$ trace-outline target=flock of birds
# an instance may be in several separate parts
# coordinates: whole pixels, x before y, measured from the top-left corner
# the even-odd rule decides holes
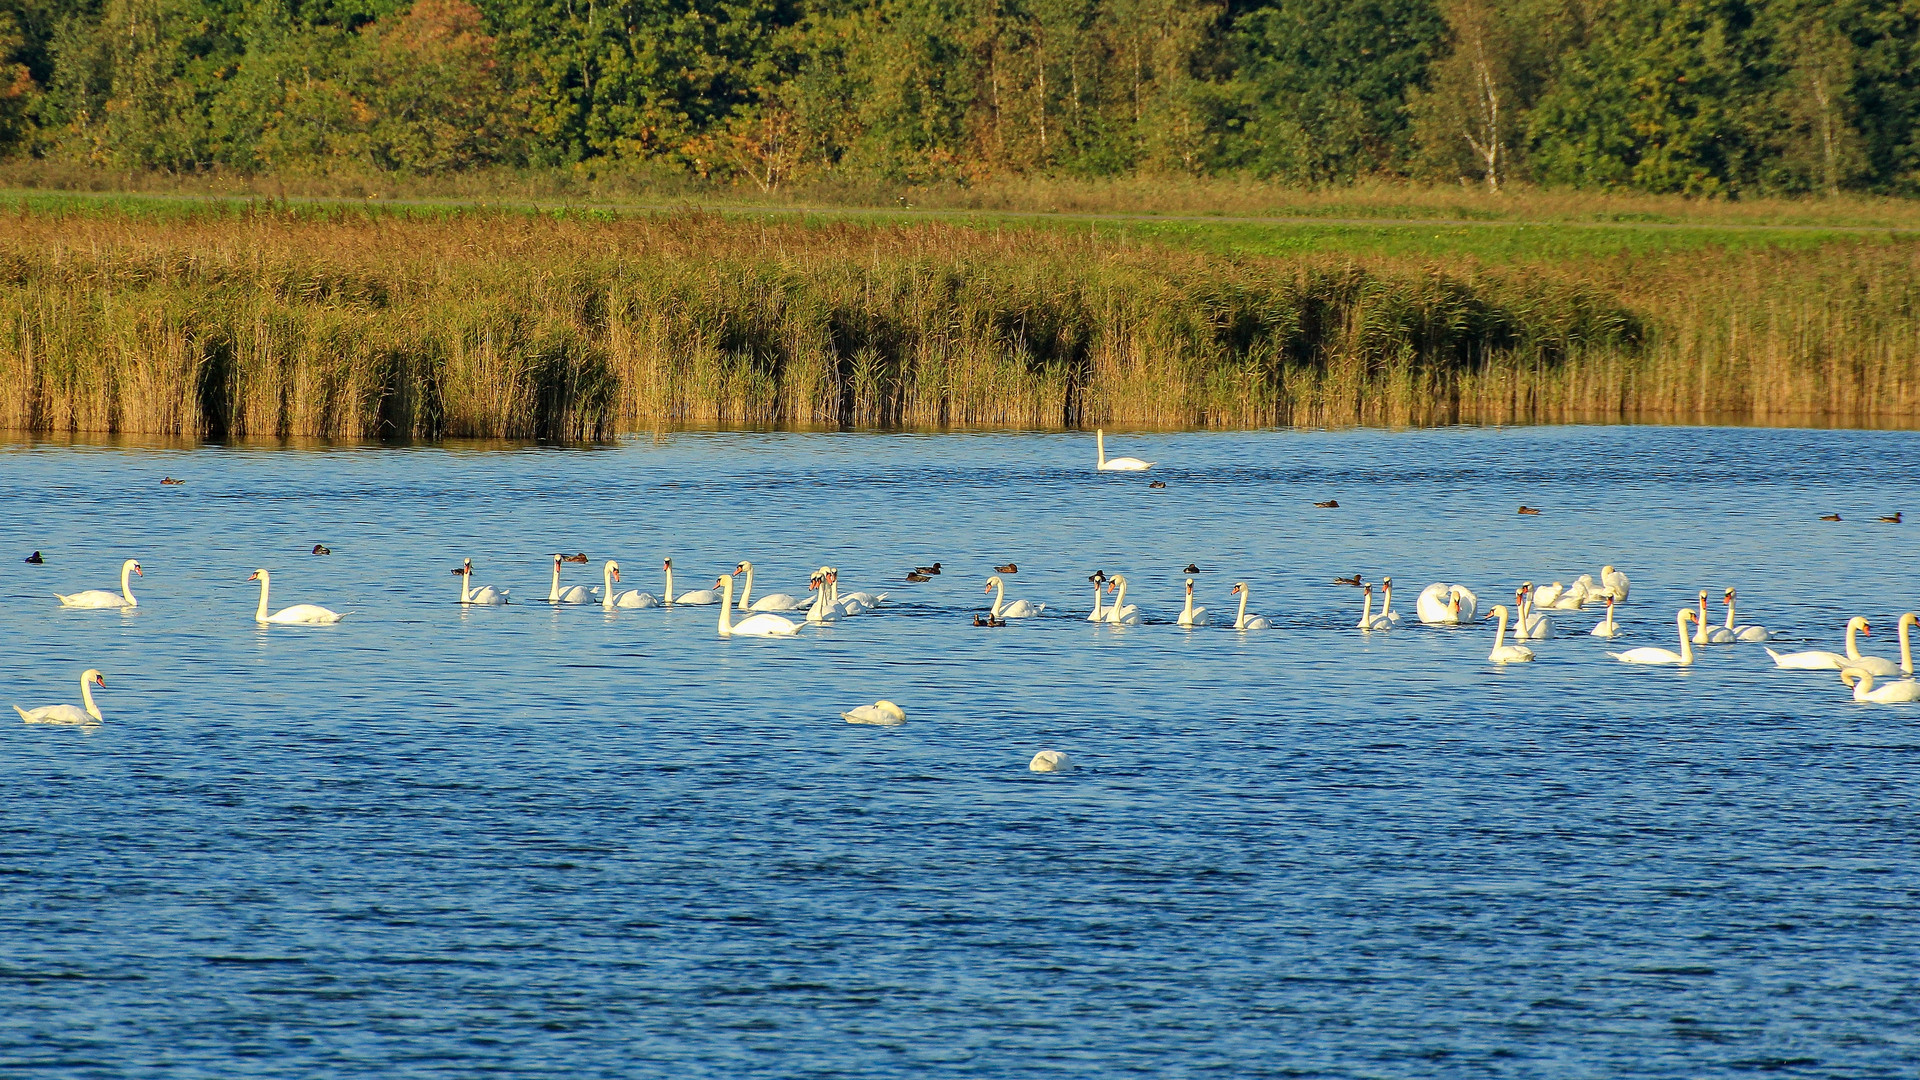
[[[871,612],[888,602],[888,592],[840,592],[838,568],[823,565],[809,576],[809,599],[782,592],[754,597],[755,568],[748,560],[716,578],[712,588],[676,592],[672,559],[663,559],[663,593],[618,589],[622,573],[617,561],[604,562],[600,588],[562,584],[562,564],[588,562],[587,554],[554,554],[547,603],[600,605],[608,611],[683,606],[715,606],[720,637],[794,637],[804,629]],[[1496,604],[1482,617],[1478,595],[1464,585],[1444,581],[1428,585],[1416,598],[1414,617],[1422,625],[1447,626],[1498,621],[1488,661],[1502,665],[1533,661],[1536,655],[1524,642],[1555,637],[1557,616],[1604,604],[1605,616],[1586,633],[1609,640],[1622,633],[1614,608],[1628,600],[1632,585],[1625,574],[1607,564],[1597,577],[1583,574],[1570,585],[1520,583],[1512,607]],[[1868,620],[1854,616],[1846,625],[1845,650],[1767,651],[1779,669],[1837,671],[1858,702],[1893,703],[1920,701],[1920,684],[1914,678],[1909,634],[1920,615],[1909,611],[1898,620],[1901,663],[1860,653],[1857,637],[1872,634]],[[1676,611],[1678,649],[1642,647],[1607,653],[1622,664],[1687,667],[1695,662],[1694,647],[1770,642],[1775,636],[1762,625],[1738,622],[1735,588],[1724,589],[1725,621],[1716,625],[1708,616],[1709,591],[1699,591],[1696,604]],[[1088,622],[1117,626],[1140,625],[1142,609],[1127,600],[1128,578],[1095,570]],[[103,721],[91,688],[106,685],[102,672],[89,668],[80,676],[82,705],[58,704],[31,709],[15,706],[25,723],[87,725]],[[1044,614],[1047,604],[1006,597],[1006,579],[1019,571],[1010,561],[985,580],[982,593],[994,596],[989,609],[973,618],[976,626],[995,627]],[[310,603],[271,610],[269,570],[261,568],[248,579],[261,585],[255,620],[260,625],[334,625],[350,615]],[[91,590],[56,596],[63,608],[106,610],[138,607],[130,579],[144,573],[137,559],[123,562],[119,591]],[[1334,582],[1362,589],[1362,610],[1355,629],[1369,634],[1396,630],[1403,620],[1393,606],[1392,578],[1383,578],[1380,611],[1374,612],[1374,586],[1356,575]],[[510,590],[472,584],[475,568],[469,558],[451,572],[460,577],[460,605],[495,606],[510,603]],[[840,714],[850,723],[890,726],[905,722],[906,712],[893,702],[884,700]],[[1272,629],[1271,619],[1249,612],[1250,585],[1239,580],[1227,595],[1238,600],[1230,628],[1243,633]],[[1195,577],[1186,577],[1183,604],[1172,622],[1183,629],[1209,625],[1210,610],[1195,603]],[[1131,457],[1106,458],[1103,432],[1096,432],[1099,471],[1144,471],[1154,463]],[[1036,754],[1029,767],[1038,772],[1068,771],[1072,763],[1064,753],[1048,750]],[[944,572],[936,562],[907,572],[908,583],[925,583]],[[332,554],[325,545],[315,544],[313,555]],[[45,565],[38,550],[25,561]],[[1314,505],[1333,509],[1339,503],[1329,499]],[[1188,564],[1186,574],[1200,574],[1198,565]],[[1880,520],[1901,523],[1899,513]],[[1540,512],[1523,504],[1521,514]]]

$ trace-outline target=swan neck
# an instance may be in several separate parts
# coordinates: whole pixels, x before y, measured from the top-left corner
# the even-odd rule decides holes
[[[1907,619],[1903,618],[1899,622],[1898,631],[1900,644],[1902,673],[1910,677],[1914,674],[1912,662],[1909,626]]]
[[[1681,649],[1682,663],[1689,666],[1694,658],[1691,649],[1691,641],[1685,629],[1685,616],[1684,611],[1677,618]]]
[[[268,616],[269,579],[266,572],[262,571],[259,576],[260,582],[260,596],[256,616],[256,620],[260,622],[267,622]]]
[[[1002,609],[1004,602],[1004,584],[997,576],[993,581],[996,589],[995,600],[991,608],[992,617],[997,618],[1001,616]]]
[[[1729,598],[1727,606],[1727,614],[1724,626],[1728,631],[1734,631],[1736,623],[1736,605],[1733,599]]]
[[[1248,589],[1243,585],[1240,591],[1240,598],[1235,626],[1236,629],[1245,629],[1246,611],[1250,594]]]
[[[745,575],[744,588],[739,603],[739,609],[744,612],[750,610],[750,596],[754,581],[754,569],[749,562],[745,567]]]
[[[1508,627],[1508,614],[1502,609],[1500,616],[1496,636],[1495,652],[1504,647],[1504,640]]]
[[[610,561],[603,569],[603,609],[614,609],[613,565]]]
[[[673,584],[673,576],[670,562],[664,566],[665,580],[665,596],[663,602],[664,606],[673,606],[675,599]]]
[[[1359,625],[1364,628],[1369,624],[1371,617],[1371,611],[1372,595],[1370,591],[1364,591],[1363,612],[1362,618]]]
[[[1856,624],[1850,619],[1847,629],[1845,643],[1846,652],[1849,659],[1859,659],[1861,655],[1858,650]]]
[[[132,573],[133,565],[131,561],[123,564],[121,579],[123,599],[129,607],[136,606],[137,602],[130,590],[130,578]]]
[[[471,603],[472,594],[471,585],[471,571],[467,570],[461,574],[461,597],[460,601],[463,605]]]
[[[1103,596],[1103,591],[1099,582],[1094,582],[1095,595],[1095,601],[1093,606],[1092,617],[1096,619],[1103,617],[1105,609],[1102,602]]]
[[[724,593],[718,619],[718,631],[723,636],[730,636],[732,632],[731,615],[731,609],[733,601],[733,584],[731,576],[727,576],[723,580]]]
[[[560,598],[560,559],[556,557],[553,563],[549,598],[549,602],[558,602]]]
[[[91,694],[89,680],[83,675],[81,679],[81,692],[85,712],[96,720],[104,719]]]
[[[1096,437],[1098,460],[1100,466],[1104,467],[1106,460],[1104,452],[1104,439],[1103,430],[1097,428],[1096,433]]]

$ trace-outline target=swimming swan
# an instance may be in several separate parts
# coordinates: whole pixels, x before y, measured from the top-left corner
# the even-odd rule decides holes
[[[1108,580],[1107,587],[1110,592],[1118,591],[1114,602],[1108,609],[1104,621],[1111,625],[1138,625],[1141,618],[1137,605],[1127,604],[1124,599],[1128,583],[1124,575],[1117,574]]]
[[[1537,614],[1532,609],[1532,584],[1526,581],[1516,592],[1515,624],[1514,628],[1516,640],[1544,640],[1553,637],[1554,625],[1549,617]]]
[[[1495,605],[1486,618],[1490,620],[1497,618],[1499,622],[1496,634],[1496,641],[1488,657],[1489,662],[1502,664],[1534,661],[1535,655],[1531,649],[1522,645],[1506,645],[1505,641],[1508,625],[1509,612],[1504,605]]]
[[[848,723],[884,726],[897,726],[906,720],[905,711],[892,702],[885,699],[868,706],[860,706],[840,714]]]
[[[1104,431],[1096,428],[1096,435],[1098,459],[1098,471],[1142,471],[1151,467],[1153,463],[1132,457],[1107,458],[1104,451]]]
[[[1229,595],[1236,594],[1240,597],[1237,616],[1233,628],[1237,630],[1253,630],[1268,629],[1272,627],[1272,622],[1263,616],[1256,615],[1249,617],[1246,612],[1250,591],[1246,582],[1238,582],[1233,587]]]
[[[1371,611],[1373,586],[1369,583],[1363,585],[1363,612],[1355,628],[1363,632],[1393,629],[1393,624],[1384,613],[1375,617]],[[1188,584],[1189,596],[1191,593],[1191,579]]]
[[[295,605],[268,615],[268,604],[270,576],[265,568],[255,571],[248,580],[259,580],[261,587],[260,598],[255,621],[262,624],[329,625],[340,621],[346,616],[320,606],[308,604]]]
[[[26,724],[88,725],[101,722],[104,718],[93,699],[90,690],[91,683],[105,687],[104,676],[96,669],[87,669],[80,677],[81,692],[84,707],[78,707],[68,704],[56,704],[28,710],[17,705],[13,706]]]
[[[1208,619],[1206,607],[1195,607],[1193,602],[1194,578],[1187,578],[1185,584],[1185,599],[1183,609],[1177,620],[1177,625],[1184,628],[1206,625]]]
[[[1602,590],[1618,602],[1625,602],[1628,598],[1630,582],[1626,575],[1620,572],[1611,565],[1604,565],[1602,569],[1600,584]]]
[[[552,575],[548,602],[570,604],[590,603],[591,595],[586,587],[578,585],[563,589],[561,585],[561,567],[563,556],[557,553],[553,557]]]
[[[1727,644],[1734,643],[1738,640],[1733,631],[1725,627],[1713,625],[1708,617],[1707,604],[1708,590],[1703,589],[1698,592],[1698,617],[1694,638],[1694,644]]]
[[[507,604],[510,590],[501,590],[489,585],[476,589],[471,588],[471,579],[473,570],[470,558],[463,560],[463,568],[458,572],[461,576],[462,582],[460,603],[464,605],[497,606]]]
[[[1416,609],[1418,616],[1423,623],[1436,624],[1456,624],[1473,621],[1477,614],[1477,597],[1470,591],[1461,586],[1447,583],[1435,583],[1425,588],[1416,600]]]
[[[1777,668],[1793,670],[1837,670],[1847,667],[1857,667],[1879,676],[1893,675],[1897,669],[1889,662],[1879,658],[1862,656],[1858,650],[1856,634],[1860,632],[1871,634],[1866,618],[1855,616],[1848,621],[1846,633],[1846,654],[1841,654],[1823,650],[1813,650],[1781,654],[1767,647],[1766,652],[1775,660]]]
[[[671,558],[663,559],[663,568],[665,575],[665,587],[663,601],[667,606],[679,604],[694,606],[704,606],[720,602],[720,594],[712,590],[689,591],[676,597],[673,588],[673,569]]]
[[[751,562],[742,560],[736,567],[735,575],[744,574],[744,587],[739,603],[739,611],[771,611],[780,612],[797,610],[806,606],[805,602],[789,594],[780,593],[764,596],[757,602],[750,602],[754,581],[754,569]]]
[[[1693,608],[1679,609],[1677,620],[1681,650],[1677,653],[1662,648],[1643,647],[1609,655],[1622,662],[1632,664],[1690,666],[1694,659],[1686,624],[1690,620],[1698,619]]]
[[[988,578],[982,592],[996,592],[996,598],[991,608],[991,615],[996,618],[1017,618],[1037,616],[1044,610],[1045,604],[1034,604],[1022,598],[1008,605],[1004,599],[1004,583],[1000,576],[996,575]]]
[[[771,613],[756,613],[736,624],[731,621],[734,579],[732,575],[722,575],[716,582],[716,588],[724,589],[718,621],[718,632],[721,637],[740,636],[784,637],[796,635],[800,627],[790,620]]]
[[[137,606],[137,601],[130,590],[130,575],[144,575],[137,561],[130,559],[123,563],[121,578],[121,592],[117,594],[103,590],[89,590],[67,595],[55,594],[63,606],[74,608],[101,609],[118,608],[132,608]]]
[[[608,561],[603,569],[602,607],[609,611],[619,608],[638,609],[658,606],[658,600],[650,594],[633,589],[616,595],[613,587],[620,579],[619,565],[614,561]]]
[[[829,567],[823,567],[811,574],[809,591],[817,591],[817,595],[808,610],[805,621],[812,624],[824,624],[836,618],[841,612],[833,606],[830,585],[834,572]]]
[[[1772,635],[1763,626],[1756,624],[1736,625],[1735,603],[1736,599],[1736,590],[1730,587],[1726,589],[1723,601],[1727,608],[1725,627],[1741,642],[1764,642],[1772,639]]]
[[[1094,601],[1092,610],[1086,620],[1097,623],[1105,621],[1105,609],[1102,604],[1105,583],[1105,579],[1101,576],[1093,580],[1094,590]]]
[[[1610,595],[1605,598],[1606,608],[1605,618],[1590,631],[1592,636],[1607,638],[1612,638],[1618,636],[1620,628],[1614,617],[1614,609],[1615,599]]]
[[[1853,701],[1865,703],[1902,703],[1920,701],[1920,684],[1909,678],[1888,683],[1878,688],[1874,688],[1874,677],[1871,673],[1856,667],[1849,666],[1840,670],[1840,679],[1853,690]]]
[[[1401,617],[1392,609],[1393,586],[1391,576],[1383,577],[1383,588],[1384,592],[1381,618],[1385,618],[1392,625],[1397,627]]]

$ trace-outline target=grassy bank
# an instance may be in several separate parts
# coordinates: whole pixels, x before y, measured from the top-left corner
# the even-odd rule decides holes
[[[1568,255],[1551,245],[1501,256],[1460,249],[1311,244],[1271,255],[1232,240],[1234,226],[1198,237],[1151,237],[1128,228],[736,216],[564,214],[446,208],[383,213],[337,207],[61,205],[23,199],[0,222],[0,428],[221,436],[594,438],[671,423],[962,426],[1162,426],[1705,418],[1904,425],[1920,420],[1914,241],[1798,233],[1790,242],[1679,243]]]

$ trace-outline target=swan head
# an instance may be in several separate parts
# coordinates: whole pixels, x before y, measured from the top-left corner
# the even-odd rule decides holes
[[[1391,588],[1391,576],[1387,576],[1383,578],[1383,587],[1389,591]]]
[[[1246,591],[1247,585],[1243,582],[1235,584],[1230,591],[1230,595],[1239,595]]]
[[[1482,621],[1491,621],[1495,619],[1505,620],[1509,615],[1508,609],[1503,605],[1495,605],[1488,613]]]
[[[716,579],[714,589],[718,590],[723,589],[730,589],[734,580],[733,575],[722,575]]]
[[[1730,604],[1734,602],[1736,593],[1734,587],[1729,587],[1724,591],[1723,603]]]
[[[1920,625],[1920,615],[1913,612],[1907,612],[1900,617],[1897,625],[1901,627],[1907,627]]]
[[[607,572],[611,575],[612,580],[616,582],[620,581],[620,570],[616,561],[608,561],[606,568]]]
[[[734,572],[736,575],[748,572],[751,568],[751,563],[744,560],[738,563]]]
[[[1849,620],[1847,627],[1850,630],[1858,629],[1860,633],[1867,636],[1871,636],[1871,628],[1867,621],[1864,617],[1856,616]]]
[[[89,669],[83,673],[82,678],[83,683],[89,683],[97,685],[103,688],[107,685],[105,682],[103,674],[97,669]]]
[[[1850,688],[1854,687],[1855,682],[1861,679],[1871,679],[1871,675],[1863,669],[1856,667],[1845,667],[1839,673],[1842,681]]]
[[[1688,608],[1679,610],[1678,617],[1682,622],[1699,622],[1699,613],[1694,608]]]
[[[138,576],[144,576],[140,564],[135,560],[128,560],[123,568],[129,570],[134,574]]]
[[[672,562],[670,558],[665,558],[663,561],[663,570],[670,570],[672,567]]]
[[[1003,586],[1002,580],[997,574],[987,579],[983,587],[983,594],[991,591],[997,586]]]
[[[1192,596],[1194,585],[1194,578],[1187,578],[1185,582],[1185,591],[1187,595]]]
[[[268,571],[264,569],[258,569],[247,579],[249,582],[257,580],[266,580],[268,577]]]

